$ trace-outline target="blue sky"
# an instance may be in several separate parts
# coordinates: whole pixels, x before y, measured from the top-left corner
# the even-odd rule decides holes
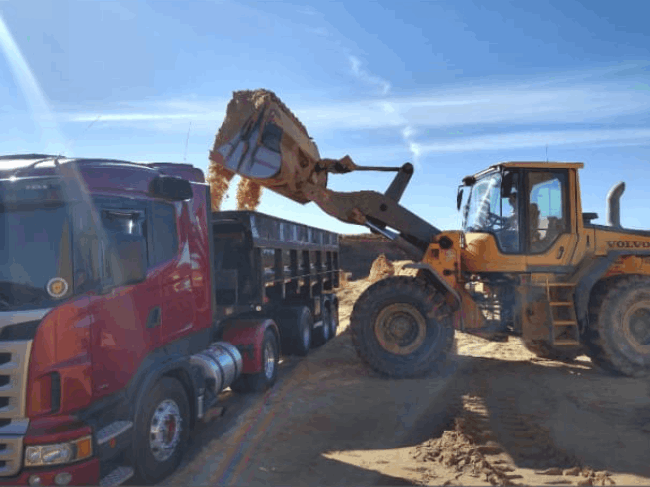
[[[605,194],[616,181],[625,180],[628,188],[621,201],[623,226],[650,229],[646,188],[650,179],[650,35],[647,26],[650,1],[471,1],[467,0],[310,2],[250,1],[9,1],[1,1],[0,110],[0,153],[63,152],[67,155],[186,162],[206,169],[210,150],[233,90],[267,88],[275,91],[306,125],[324,157],[337,158],[349,154],[357,164],[397,166],[411,160],[417,171],[402,200],[407,207],[440,228],[457,228],[456,187],[461,178],[494,163],[509,160],[545,160],[549,160],[586,162],[581,175],[584,211],[597,211],[605,223]],[[339,223],[312,204],[300,205],[266,190],[259,210],[344,233],[363,232],[365,228]],[[390,182],[390,173],[331,176],[330,187],[342,191],[369,189],[384,191]],[[234,209],[234,183],[224,209]]]

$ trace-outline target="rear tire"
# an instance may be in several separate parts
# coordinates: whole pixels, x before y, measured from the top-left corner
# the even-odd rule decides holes
[[[550,345],[546,342],[541,340],[537,340],[533,341],[524,341],[524,346],[538,357],[547,359],[568,362],[573,361],[580,355],[584,354],[583,350],[579,348],[570,348],[564,349]]]
[[[329,306],[329,302],[328,304],[323,306],[321,312],[321,326],[314,329],[314,342],[316,346],[321,346],[327,343],[332,337],[332,331],[331,314]]]
[[[243,374],[230,386],[233,391],[237,393],[256,393],[263,392],[271,388],[275,384],[278,375],[279,355],[279,345],[276,335],[271,329],[267,329],[264,334],[262,346],[262,370],[254,374]]]
[[[140,412],[136,417],[135,435],[133,452],[136,475],[139,484],[149,485],[158,483],[175,471],[180,463],[189,438],[190,426],[190,406],[184,387],[178,380],[170,377],[163,377],[151,388],[145,397],[144,403]]]
[[[298,306],[281,310],[278,314],[276,321],[281,329],[282,345],[282,349],[289,355],[305,356],[309,353],[312,343],[313,321],[312,315],[310,309],[306,306]]]
[[[406,276],[393,276],[378,281],[367,289],[356,302],[352,314],[350,324],[354,346],[360,358],[374,370],[383,375],[396,378],[413,378],[440,371],[454,347],[454,329],[452,325],[451,314],[443,295],[421,280]]]
[[[607,371],[631,377],[645,377],[650,375],[650,278],[643,276],[631,276],[622,279],[615,283],[608,289],[603,290],[603,300],[591,298],[593,304],[590,317],[590,326],[586,337],[587,343],[587,353],[595,364]]]

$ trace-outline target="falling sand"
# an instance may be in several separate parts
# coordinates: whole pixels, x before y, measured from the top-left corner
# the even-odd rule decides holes
[[[233,97],[228,104],[224,121],[216,135],[213,152],[236,136],[249,119],[266,101],[271,100],[277,103],[281,103],[275,94],[268,90],[260,89],[256,90],[245,90],[234,92]],[[224,197],[234,173],[211,159],[207,179],[211,186],[212,211],[220,211]],[[238,185],[237,198],[237,210],[254,210],[259,206],[262,190],[259,184],[253,181],[242,178]],[[304,126],[295,119],[300,128],[306,133]],[[284,109],[295,118],[288,108],[282,104]]]
[[[261,198],[262,188],[257,182],[243,177],[239,182],[237,193],[237,210],[247,210],[252,211],[256,210],[260,203]]]

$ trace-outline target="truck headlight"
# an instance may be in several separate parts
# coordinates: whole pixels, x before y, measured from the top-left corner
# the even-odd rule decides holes
[[[69,442],[45,445],[26,446],[25,451],[25,467],[29,467],[60,464],[70,463],[85,459],[92,456],[92,436],[88,436]]]

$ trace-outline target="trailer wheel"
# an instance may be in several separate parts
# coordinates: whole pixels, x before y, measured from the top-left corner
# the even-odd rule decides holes
[[[284,309],[279,312],[277,316],[277,322],[280,326],[282,339],[282,347],[288,355],[306,356],[309,352],[312,344],[313,318],[310,309],[306,306],[298,306]]]
[[[278,372],[279,357],[280,353],[278,340],[276,335],[271,329],[267,329],[264,334],[262,346],[262,369],[259,373],[253,374],[243,374],[230,386],[233,391],[239,393],[256,393],[263,392],[271,388],[277,380]]]
[[[360,358],[376,371],[383,375],[396,378],[408,378],[419,377],[438,370],[454,347],[454,330],[449,309],[443,295],[421,281],[407,276],[393,276],[378,281],[367,289],[356,302],[351,317],[350,324],[354,346]]]
[[[184,388],[178,380],[170,377],[162,377],[149,391],[145,397],[143,406],[136,418],[136,424],[133,453],[136,472],[138,483],[147,485],[156,484],[171,474],[179,466],[189,438],[190,418],[190,408],[188,399]]]
[[[331,308],[330,312],[331,320],[331,327],[332,329],[331,338],[335,338],[338,329],[339,323],[339,314],[338,299],[335,295],[331,302]]]
[[[322,307],[321,314],[321,326],[314,330],[315,333],[314,340],[316,346],[321,346],[328,342],[332,337],[332,318],[329,303],[328,303]]]
[[[632,276],[620,280],[604,292],[604,296],[598,309],[593,309],[588,332],[586,336],[588,354],[594,363],[609,372],[632,377],[644,377],[650,375],[650,278],[641,276]]]

